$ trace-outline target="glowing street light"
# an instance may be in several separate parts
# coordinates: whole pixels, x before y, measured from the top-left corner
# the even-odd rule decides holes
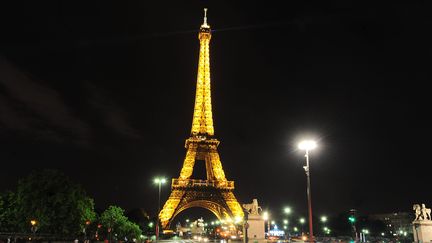
[[[328,218],[326,216],[322,216],[321,218],[321,222],[325,223],[326,221],[327,223]]]
[[[312,213],[311,193],[310,186],[310,178],[309,157],[309,150],[315,149],[317,145],[315,141],[310,140],[306,140],[299,143],[298,148],[305,151],[306,165],[304,166],[303,167],[305,171],[307,178],[307,190],[308,202],[309,222],[309,242],[313,243],[313,234]]]
[[[285,207],[284,209],[284,213],[287,214],[291,214],[292,211],[290,207]]]
[[[160,239],[159,238],[159,224],[160,218],[159,220],[160,208],[160,202],[161,188],[161,184],[165,184],[166,183],[166,179],[165,178],[157,177],[154,179],[154,183],[158,185],[158,193],[159,191],[158,198],[158,215],[156,225],[155,232],[156,236],[156,240]]]

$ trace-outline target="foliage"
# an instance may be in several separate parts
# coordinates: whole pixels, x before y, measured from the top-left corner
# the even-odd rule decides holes
[[[36,220],[37,224],[38,232],[63,235],[74,235],[82,231],[87,220],[93,221],[96,217],[93,199],[87,197],[85,192],[79,185],[74,183],[61,173],[55,170],[43,170],[34,172],[27,177],[19,181],[16,196],[17,225],[22,232],[26,232],[30,231],[30,220]]]
[[[124,214],[124,210],[117,206],[110,206],[100,215],[100,222],[107,232],[109,232],[109,237],[117,235],[117,239],[122,240],[126,238],[128,239],[137,238],[142,234],[142,232],[138,225],[130,221]]]
[[[17,226],[16,218],[17,220],[16,213],[17,215],[16,208],[16,198],[15,193],[9,191],[0,195],[0,227],[1,231],[5,232],[9,232],[16,231],[17,229],[16,224]]]

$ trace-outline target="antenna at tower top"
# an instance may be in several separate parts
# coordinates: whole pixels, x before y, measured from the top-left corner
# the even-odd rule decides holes
[[[208,28],[209,28],[209,25],[207,23],[207,10],[209,9],[205,8],[204,9],[204,21],[201,27]]]

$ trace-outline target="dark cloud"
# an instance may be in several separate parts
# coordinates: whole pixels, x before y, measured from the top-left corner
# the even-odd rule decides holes
[[[115,103],[112,99],[109,99],[107,94],[103,90],[98,88],[90,83],[86,85],[89,95],[88,102],[92,111],[94,111],[95,115],[100,119],[100,123],[104,125],[107,129],[115,133],[120,135],[125,138],[138,139],[142,138],[139,131],[130,125],[126,114],[119,105]]]
[[[63,97],[55,90],[40,82],[34,81],[30,77],[10,63],[4,58],[0,57],[0,81],[4,94],[1,98],[1,105],[3,114],[0,118],[3,125],[11,129],[34,134],[38,134],[37,139],[50,139],[55,138],[55,140],[69,141],[77,144],[88,145],[92,138],[92,134],[91,129],[87,123],[76,116],[72,112],[65,103]]]
[[[0,83],[2,90],[0,94],[0,122],[5,130],[11,130],[17,132],[31,134],[32,139],[40,139],[61,142],[71,142],[87,146],[92,144],[95,136],[94,127],[101,127],[105,128],[106,132],[116,134],[125,138],[136,139],[142,138],[139,132],[128,123],[127,115],[118,104],[117,104],[101,89],[88,82],[84,84],[85,88],[83,100],[85,104],[80,107],[72,107],[67,104],[66,100],[60,92],[39,81],[36,81],[13,65],[4,58],[0,58]],[[79,113],[79,109],[85,109],[90,116],[85,119],[81,118]]]

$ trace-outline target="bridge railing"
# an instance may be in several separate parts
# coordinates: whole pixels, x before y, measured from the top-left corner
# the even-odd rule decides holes
[[[223,189],[234,189],[234,181],[220,180],[209,180],[189,179],[172,179],[172,186],[173,188],[180,187],[184,188],[191,187],[211,187]]]

